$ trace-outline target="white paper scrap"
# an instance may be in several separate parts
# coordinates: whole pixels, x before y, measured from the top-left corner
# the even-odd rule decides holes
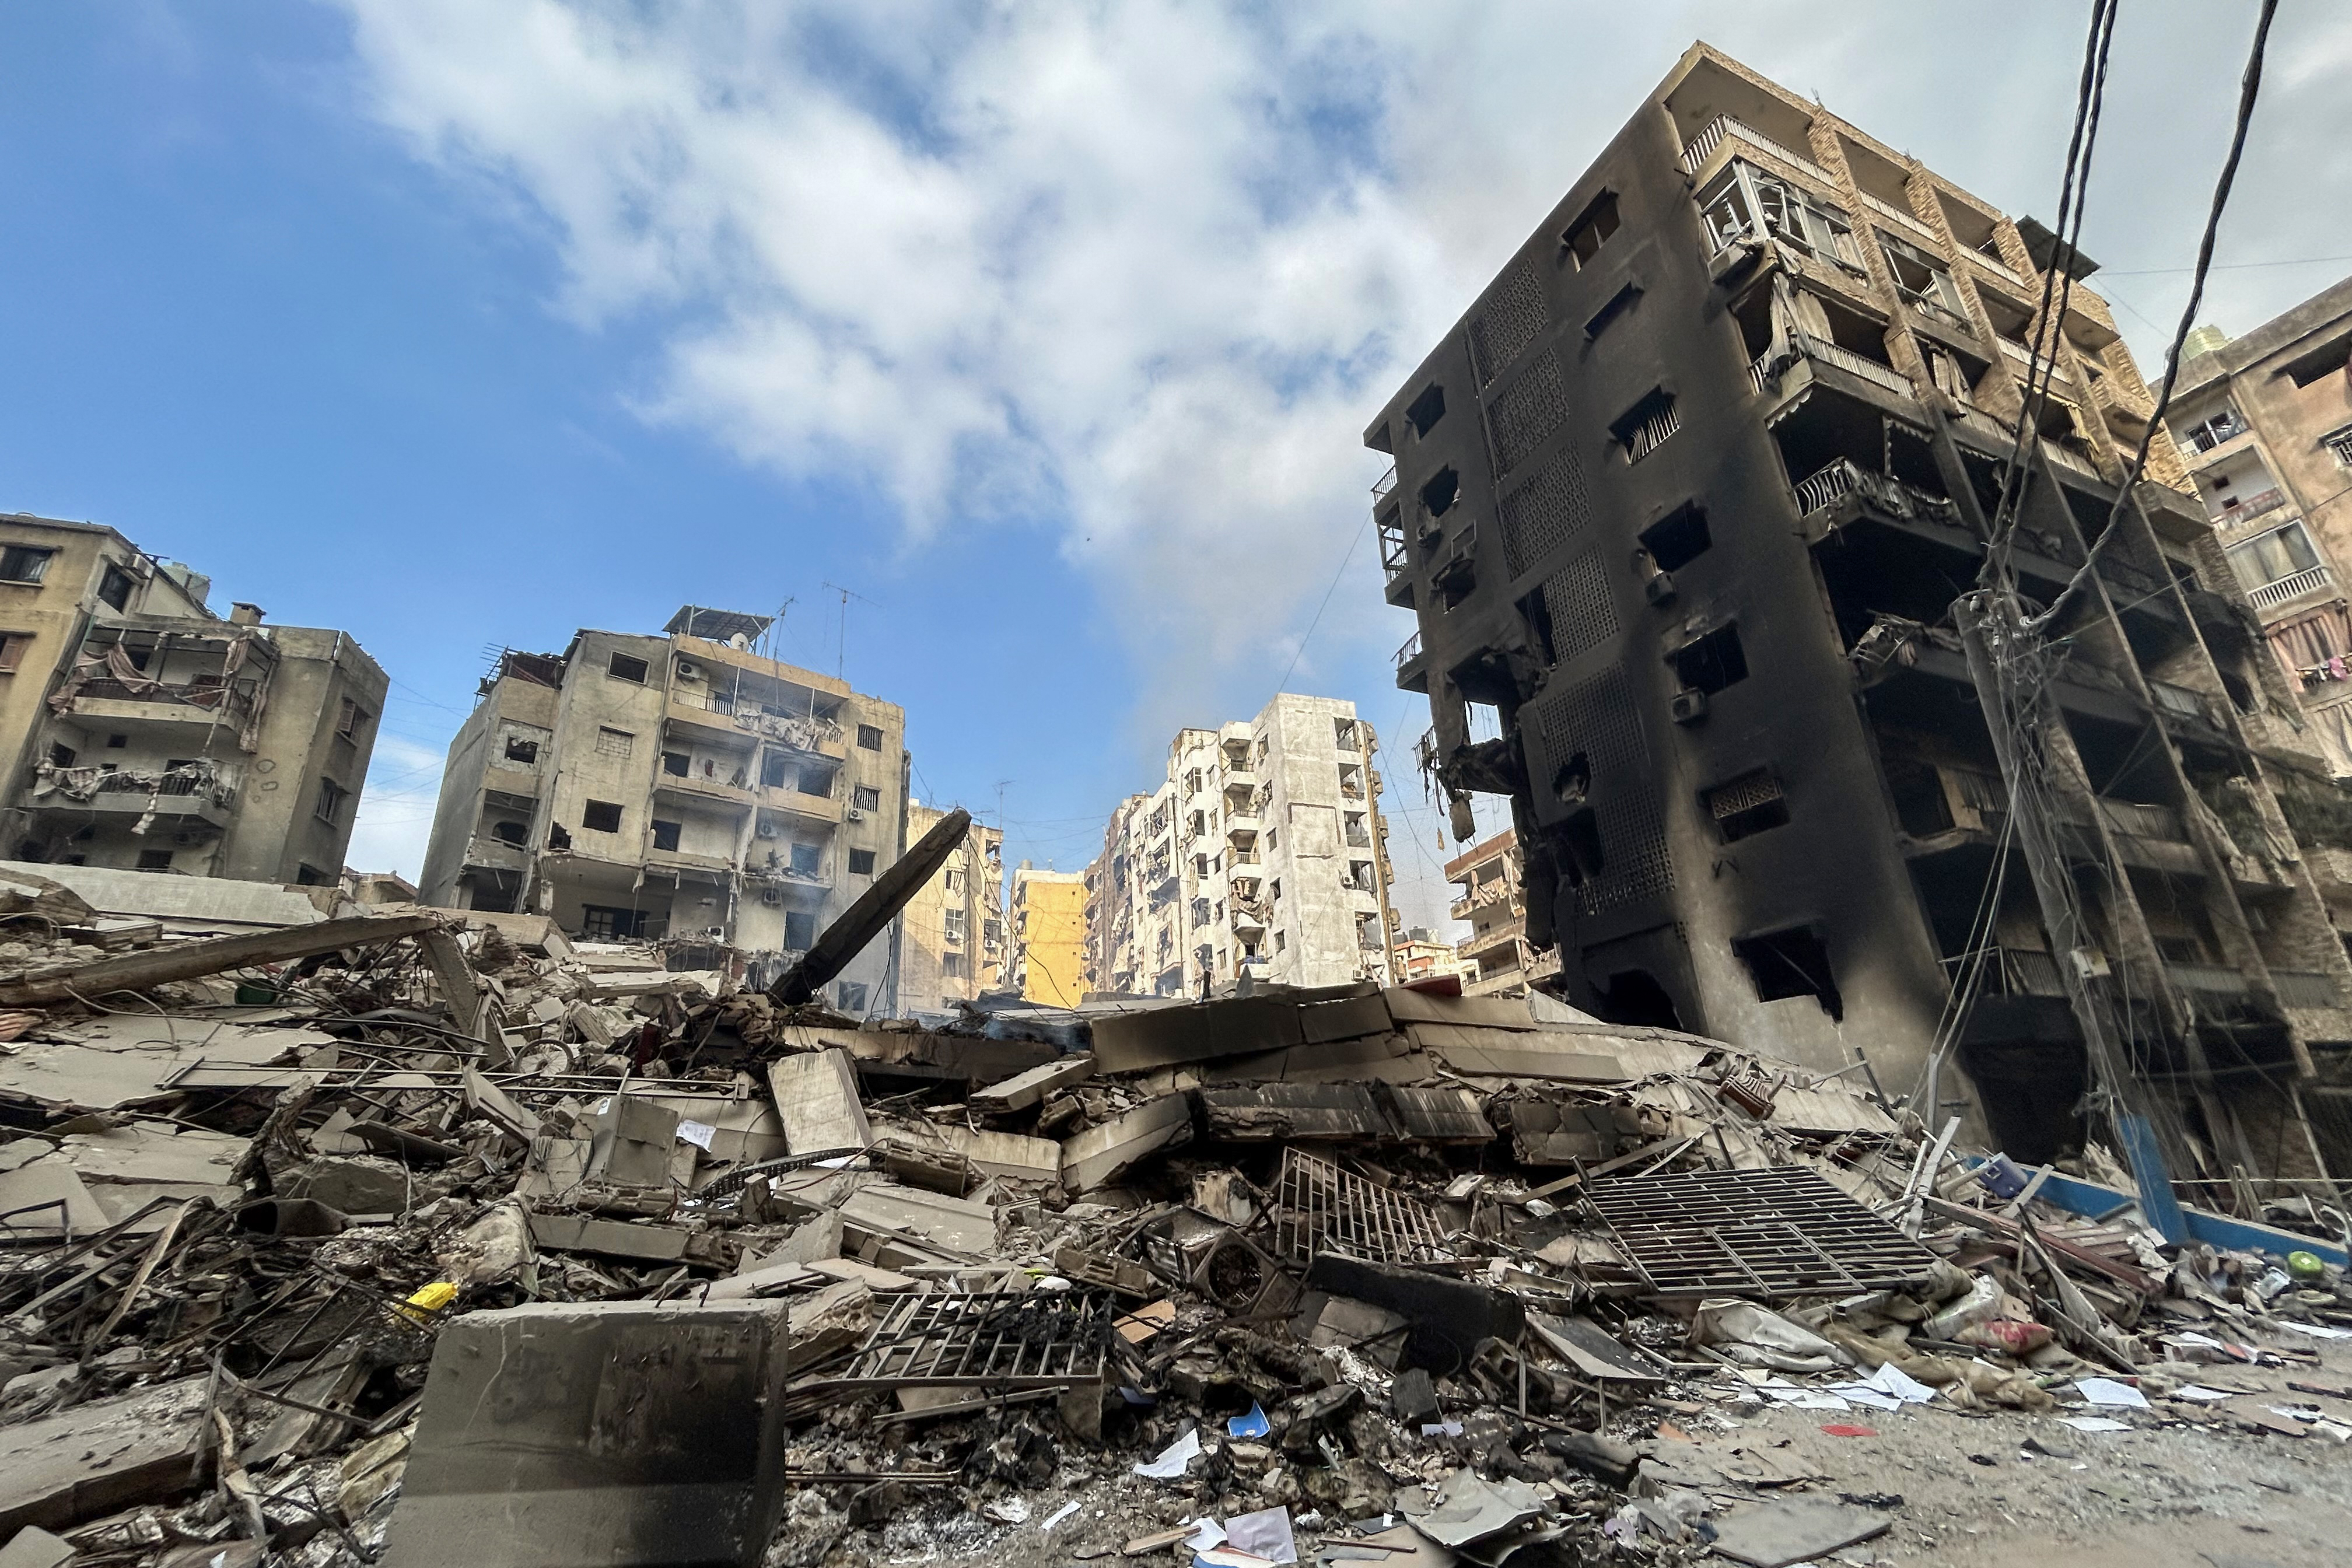
[[[1154,1459],[1133,1466],[1133,1473],[1147,1479],[1175,1479],[1183,1476],[1191,1461],[1202,1454],[1202,1447],[1199,1432],[1197,1428],[1188,1431],[1173,1442]]]
[[[2137,1387],[2112,1379],[2103,1378],[2077,1379],[2075,1386],[2085,1401],[2093,1405],[2143,1409],[2149,1408],[2148,1400]]]
[[[2062,1423],[2080,1432],[2105,1432],[2131,1430],[2129,1424],[2104,1416],[2063,1416],[2058,1418]]]
[[[1276,1563],[1296,1563],[1297,1557],[1292,1524],[1286,1507],[1278,1506],[1230,1518],[1224,1521],[1227,1544]]]
[[[2235,1396],[2227,1392],[2194,1384],[2188,1384],[2175,1390],[2172,1398],[2201,1403],[2209,1403],[2223,1401]]]
[[[1881,1411],[1894,1411],[1902,1408],[1903,1401],[1863,1384],[1853,1383],[1833,1385],[1832,1392],[1838,1396]]]
[[[1893,1396],[1906,1404],[1921,1404],[1932,1402],[1937,1396],[1936,1389],[1913,1379],[1890,1362],[1882,1364],[1864,1383],[1866,1386]]]
[[[1069,1501],[1044,1521],[1041,1525],[1041,1532],[1049,1532],[1078,1510],[1081,1505],[1076,1500]]]
[[[2326,1339],[2352,1339],[2352,1331],[2322,1325],[2283,1320],[2272,1320],[2267,1327],[2288,1330],[2310,1336]]]
[[[695,1145],[708,1152],[718,1129],[714,1125],[696,1121],[681,1119],[677,1127],[677,1139]]]

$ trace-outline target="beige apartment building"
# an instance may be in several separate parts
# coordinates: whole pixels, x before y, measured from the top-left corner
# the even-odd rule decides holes
[[[1400,922],[1388,900],[1391,880],[1373,731],[1349,701],[1284,693],[1274,698],[1254,721],[1179,731],[1170,748],[1165,780],[1152,795],[1131,796],[1112,814],[1103,852],[1088,873],[1087,942],[1098,984],[1118,993],[1195,996],[1229,988],[1243,976],[1299,986],[1391,978],[1390,949]]]
[[[1013,873],[1011,909],[1013,944],[1011,980],[1024,1001],[1071,1007],[1091,988],[1086,912],[1089,893],[1086,873],[1036,869],[1024,861]]]
[[[1003,875],[1002,830],[974,821],[967,831],[964,841],[908,904],[903,911],[899,994],[907,1008],[948,1010],[1003,986],[1006,952],[1003,910]],[[908,841],[918,841],[948,815],[948,811],[911,802],[908,808]]]
[[[388,685],[387,676],[346,632],[266,624],[259,607],[239,603],[226,620],[208,609],[209,579],[182,564],[152,557],[110,527],[17,515],[0,517],[0,743],[9,760],[4,843],[17,860],[328,886],[340,878]]]
[[[2343,566],[2352,560],[2352,279],[2348,279],[2235,340],[2209,326],[2190,335],[2168,421],[2230,563],[2261,621],[2264,636],[2301,692],[2308,735],[2339,778],[2352,777],[2352,607],[2348,607]]]
[[[902,709],[831,678],[753,653],[772,617],[687,605],[656,636],[581,629],[562,654],[501,653],[450,749],[419,889],[431,906],[542,912],[575,939],[666,941],[692,950],[696,963],[734,962],[749,985],[767,984],[908,845],[908,770]],[[903,927],[870,945],[831,986],[825,1000],[853,1016],[897,1012]]]
[[[1556,949],[1537,948],[1528,939],[1521,858],[1515,830],[1506,829],[1445,863],[1444,876],[1462,889],[1448,909],[1453,919],[1470,922],[1473,932],[1454,945],[1453,952],[1468,966],[1464,990],[1470,994],[1523,996],[1535,983],[1558,975],[1560,964]]]
[[[1454,944],[1440,941],[1427,927],[1415,927],[1406,930],[1392,947],[1392,983],[1408,986],[1419,982],[1458,977],[1466,984],[1478,978],[1476,963],[1458,957]]]

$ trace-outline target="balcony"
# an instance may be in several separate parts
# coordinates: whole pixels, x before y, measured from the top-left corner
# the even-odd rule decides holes
[[[1910,380],[1891,366],[1878,363],[1832,342],[1799,331],[1790,333],[1790,343],[1800,357],[1828,364],[1910,401],[1917,395]],[[1774,386],[1782,374],[1780,366],[1773,363],[1769,350],[1749,365],[1750,389],[1761,393]]]
[[[1390,604],[1408,606],[1412,604],[1411,564],[1409,542],[1400,510],[1388,508],[1375,512],[1377,534]]]
[[[100,773],[92,769],[58,769],[45,762],[37,769],[37,781],[20,800],[26,809],[38,811],[70,811],[83,815],[135,819],[150,813],[184,827],[196,824],[225,829],[234,813],[236,788],[208,776],[209,765],[163,773]]]
[[[673,689],[665,713],[668,722],[693,730],[706,740],[720,736],[747,746],[761,739],[838,762],[848,759],[848,744],[844,728],[836,721],[806,715],[771,712],[747,702],[738,703],[726,694]]]
[[[2327,567],[2321,565],[2309,568],[2250,591],[2247,596],[2258,610],[2273,610],[2301,598],[2334,589],[2332,574]]]
[[[649,869],[692,873],[711,877],[726,876],[739,869],[736,863],[729,858],[649,847],[645,855],[645,865]]]
[[[2274,487],[2218,510],[2212,515],[2212,521],[2218,525],[2237,525],[2290,505],[2289,499],[2280,488]]]
[[[1425,695],[1428,690],[1428,673],[1425,663],[1422,634],[1418,629],[1398,650],[1394,661],[1397,671],[1396,683],[1399,689]]]
[[[1965,258],[1969,264],[1983,269],[1998,280],[2021,292],[2030,289],[2033,286],[2010,268],[2005,262],[1981,251],[1963,247],[1958,253]]]
[[[2047,437],[2041,437],[2040,446],[2046,459],[2055,466],[2070,470],[2095,482],[2105,483],[2104,478],[2091,462]]]
[[[1906,231],[1912,238],[1936,247],[1940,252],[1943,241],[1937,232],[1906,208],[1899,207],[1865,191],[1860,191],[1862,203],[1872,211],[1892,221]]]
[[[1721,115],[1693,136],[1676,161],[1681,172],[1695,178],[1727,142],[1744,142],[1749,147],[1800,172],[1821,184],[1828,193],[1836,193],[1840,187],[1829,172],[1808,156],[1784,145],[1733,117]]]
[[[1973,971],[1975,974],[1978,995],[2063,997],[2067,994],[2054,955],[2043,951],[2011,947],[1990,946],[1941,960],[1955,992]]]
[[[717,805],[738,811],[749,810],[756,798],[750,788],[714,778],[697,775],[674,775],[665,772],[656,777],[654,793],[657,798],[666,797],[703,805]]]
[[[1887,476],[1867,470],[1848,459],[1839,459],[1798,484],[1796,490],[1799,512],[1807,516],[1825,510],[1850,497],[1859,495],[1875,510],[1901,519],[1922,517],[1957,527],[1960,519],[1952,501]]]
[[[791,789],[771,788],[761,791],[758,798],[761,812],[828,826],[838,825],[845,819],[842,800],[830,796],[805,795]]]
[[[192,724],[242,729],[253,715],[258,683],[251,680],[227,683],[201,680],[181,683],[126,682],[116,678],[86,679],[66,688],[71,699],[67,710],[80,717],[128,723],[158,722],[174,725]]]
[[[520,872],[528,863],[530,854],[524,846],[487,835],[475,835],[469,838],[464,858],[466,865],[511,872]]]
[[[1253,841],[1263,830],[1263,820],[1254,806],[1249,811],[1228,814],[1223,824],[1229,840]]]

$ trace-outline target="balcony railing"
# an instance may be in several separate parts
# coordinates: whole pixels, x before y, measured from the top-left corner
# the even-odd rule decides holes
[[[2175,716],[2210,722],[2205,700],[2194,691],[2162,681],[2150,680],[2149,688],[2158,708]]]
[[[2052,953],[2036,950],[1993,946],[1944,959],[1942,963],[1956,988],[1980,958],[1982,964],[1978,984],[1979,994],[1993,995],[2063,997],[2066,993],[2057,963]]]
[[[1392,462],[1384,473],[1371,487],[1371,492],[1375,504],[1391,493],[1397,482],[1397,467]]]
[[[1980,250],[1963,250],[1970,263],[1989,270],[1998,278],[2022,290],[2032,287],[2027,280],[2010,268],[2005,262]]]
[[[2116,831],[2138,837],[2172,842],[2185,842],[2185,837],[2178,812],[2168,806],[2101,799],[2097,804],[2101,813]]]
[[[1801,331],[1791,333],[1791,342],[1797,352],[1809,358],[1820,360],[1908,398],[1916,395],[1911,382],[1899,372],[1828,341]],[[1763,358],[1759,360],[1750,369],[1751,385],[1760,391],[1768,379]]]
[[[2251,986],[2246,975],[2235,969],[2223,966],[2194,963],[2170,963],[2165,966],[2171,979],[2184,990],[2213,995],[2242,996],[2250,994]]]
[[[1834,190],[1837,184],[1827,170],[1805,155],[1791,149],[1730,116],[1720,116],[1696,133],[1685,148],[1677,162],[1683,173],[1695,175],[1727,137],[1734,137],[1800,170]]]
[[[1394,658],[1395,667],[1401,671],[1420,657],[1423,651],[1423,634],[1417,629],[1398,650]]]
[[[71,689],[74,698],[152,704],[168,704],[195,709],[220,720],[241,724],[251,711],[257,683],[205,681],[180,683],[144,682],[130,683],[112,678],[100,677],[82,680]]]
[[[2332,574],[2326,566],[2314,566],[2250,591],[2247,596],[2257,608],[2272,608],[2308,594],[2327,588],[2332,584]]]
[[[2101,477],[2094,465],[2053,441],[2045,437],[2041,440],[2041,447],[2045,457],[2056,466],[2067,468],[2095,481]]]
[[[1908,210],[1885,201],[1867,192],[1859,192],[1864,205],[1909,231],[1914,237],[1940,247],[1941,239],[1931,227]]]
[[[1924,515],[1950,521],[1956,512],[1950,500],[1894,479],[1862,468],[1849,459],[1839,459],[1798,484],[1796,490],[1800,512],[1809,515],[1831,506],[1849,494],[1863,493],[1883,510],[1900,517]]]
[[[1376,525],[1383,569],[1387,582],[1392,582],[1406,572],[1410,565],[1409,544],[1401,512],[1392,510],[1376,514]]]
[[[2237,524],[2289,505],[2288,499],[2281,488],[2273,487],[2221,509],[2213,516],[2213,521]]]

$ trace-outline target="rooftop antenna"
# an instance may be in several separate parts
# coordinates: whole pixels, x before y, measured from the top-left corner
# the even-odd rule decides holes
[[[841,605],[837,640],[837,679],[845,679],[845,631],[847,604],[853,598],[873,605],[876,602],[842,585],[824,581],[821,585],[840,594]]]
[[[796,596],[788,596],[780,604],[777,613],[764,635],[762,640],[765,645],[764,657],[772,660],[777,658],[780,644],[780,630],[790,605],[796,601]]]

